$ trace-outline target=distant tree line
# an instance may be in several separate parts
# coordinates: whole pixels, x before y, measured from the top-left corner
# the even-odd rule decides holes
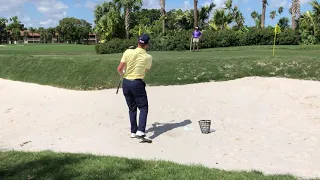
[[[83,43],[85,44],[89,37],[89,33],[93,33],[93,29],[91,23],[88,22],[82,19],[78,19],[73,17],[64,18],[60,20],[58,26],[46,28],[42,27],[37,28],[31,27],[27,28],[24,24],[20,22],[18,17],[16,16],[9,19],[0,18],[0,43],[7,43],[8,37],[12,40],[17,42],[26,40],[31,33],[31,37],[36,33],[40,34],[40,43],[51,43],[53,40],[53,38],[56,38],[57,42],[66,43]],[[23,32],[23,34],[20,33]]]
[[[104,41],[109,41],[114,38],[129,39],[138,35],[139,31],[148,33],[153,35],[166,36],[168,31],[190,30],[197,26],[206,31],[219,31],[224,30],[247,31],[253,28],[262,29],[267,28],[271,29],[277,23],[283,31],[290,28],[301,36],[301,43],[308,44],[320,43],[320,9],[319,2],[315,0],[310,1],[313,10],[300,14],[300,0],[292,0],[291,7],[287,10],[291,17],[281,17],[285,10],[282,6],[270,12],[269,18],[273,20],[278,16],[281,16],[278,22],[274,22],[273,26],[265,27],[266,9],[269,4],[268,0],[261,0],[261,13],[254,11],[251,13],[251,17],[254,21],[255,25],[251,27],[245,24],[245,19],[242,12],[239,10],[238,6],[234,5],[232,0],[226,0],[224,8],[214,9],[216,6],[214,3],[198,8],[198,0],[194,0],[194,8],[188,10],[174,9],[166,12],[165,7],[165,0],[159,0],[159,9],[142,9],[142,0],[112,0],[110,1],[105,1],[96,6],[94,13],[95,17],[94,21],[96,25],[94,31]],[[289,23],[291,20],[291,27]]]

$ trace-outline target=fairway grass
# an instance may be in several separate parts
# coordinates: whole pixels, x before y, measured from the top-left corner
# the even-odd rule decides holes
[[[0,55],[6,54],[9,55],[60,55],[70,55],[91,54],[95,54],[94,47],[94,45],[86,45],[66,44],[19,44],[17,45],[5,45],[1,47],[0,48]]]
[[[178,85],[214,81],[224,81],[251,76],[272,77],[280,77],[310,80],[320,80],[320,61],[318,57],[320,53],[319,46],[281,46],[277,48],[276,55],[272,57],[272,46],[250,46],[248,47],[233,47],[227,48],[205,49],[200,52],[149,52],[154,57],[152,70],[147,73],[145,81],[151,86],[168,85]],[[0,50],[0,78],[35,83],[57,87],[79,90],[94,90],[116,88],[119,80],[119,76],[116,69],[122,54],[96,55],[90,50],[91,46],[77,45],[29,45],[20,47],[16,46],[2,47]]]
[[[294,180],[298,178],[290,175],[264,175],[263,173],[256,171],[227,171],[208,168],[198,165],[190,165],[188,166],[166,161],[145,161],[138,159],[132,159],[108,156],[100,156],[87,154],[56,153],[51,151],[33,152],[27,152],[10,151],[6,152],[0,152],[0,179],[11,180],[32,179],[68,179],[87,180],[91,179],[126,180],[130,179],[149,180],[210,180],[227,180],[231,179],[244,180]]]

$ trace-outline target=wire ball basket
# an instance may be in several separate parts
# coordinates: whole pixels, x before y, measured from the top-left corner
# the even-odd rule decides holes
[[[210,127],[211,129],[211,120],[200,120],[198,121],[199,123],[200,129],[203,134],[209,134],[211,131]]]

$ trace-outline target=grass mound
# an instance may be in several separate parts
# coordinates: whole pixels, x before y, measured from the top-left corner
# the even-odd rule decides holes
[[[147,75],[145,80],[150,85],[175,85],[213,81],[224,81],[251,76],[274,77],[281,77],[312,80],[320,80],[320,64],[319,57],[320,51],[312,46],[308,49],[303,46],[280,46],[276,52],[276,56],[272,56],[272,49],[268,46],[258,46],[256,47],[238,47],[211,49],[207,49],[202,52],[150,52],[154,58],[152,70]],[[116,88],[118,83],[119,77],[116,70],[122,54],[100,55],[91,54],[91,49],[87,53],[78,51],[74,45],[64,49],[69,49],[66,53],[57,45],[48,45],[38,46],[34,45],[33,50],[37,52],[24,50],[25,47],[17,47],[11,46],[5,50],[0,49],[0,78],[30,82],[64,88],[82,90],[90,90],[110,88]],[[53,48],[54,55],[47,51],[51,48]],[[90,48],[90,46],[82,46],[81,48],[85,47]],[[69,55],[74,52],[76,55]],[[14,51],[13,55],[9,53]]]
[[[130,179],[149,180],[158,180],[162,179],[169,180],[209,180],[220,180],[235,179],[239,180],[243,179],[250,180],[295,180],[296,178],[290,175],[265,175],[261,172],[255,171],[248,172],[244,171],[228,171],[212,169],[197,165],[189,166],[166,161],[145,161],[141,160],[107,156],[99,156],[87,154],[56,153],[48,151],[38,152],[23,152],[12,151],[8,152],[0,152],[0,179],[11,180],[32,179],[73,179],[82,180],[99,179],[126,180]]]

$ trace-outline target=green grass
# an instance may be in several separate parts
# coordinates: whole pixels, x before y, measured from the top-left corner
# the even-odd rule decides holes
[[[10,45],[0,46],[0,55],[6,54],[11,55],[18,55],[16,54],[25,55],[72,55],[91,54],[95,54],[94,45],[86,45],[66,44],[21,44],[19,45]]]
[[[48,180],[61,179],[72,180],[70,179],[85,180],[96,179],[121,180],[173,180],[227,180],[231,179],[244,180],[291,180],[298,179],[290,175],[264,175],[263,173],[256,171],[227,171],[208,168],[198,165],[192,165],[188,166],[166,161],[145,161],[138,159],[132,159],[107,156],[99,156],[87,154],[56,153],[48,151],[38,152],[22,152],[10,151],[8,152],[0,152],[0,179],[7,180],[15,180],[28,179],[28,175],[33,179],[44,179]]]
[[[223,81],[252,76],[275,77],[281,77],[312,80],[320,80],[320,46],[277,46],[276,52],[276,56],[272,56],[272,46],[251,46],[247,47],[238,47],[205,49],[200,52],[149,52],[154,58],[152,70],[148,72],[145,80],[150,85],[175,85],[213,81]],[[16,46],[12,45],[10,46],[0,47],[0,78],[30,82],[64,88],[82,90],[90,90],[110,88],[114,88],[117,86],[119,79],[116,69],[122,54],[100,55],[95,55],[93,46],[75,45],[38,45]]]

